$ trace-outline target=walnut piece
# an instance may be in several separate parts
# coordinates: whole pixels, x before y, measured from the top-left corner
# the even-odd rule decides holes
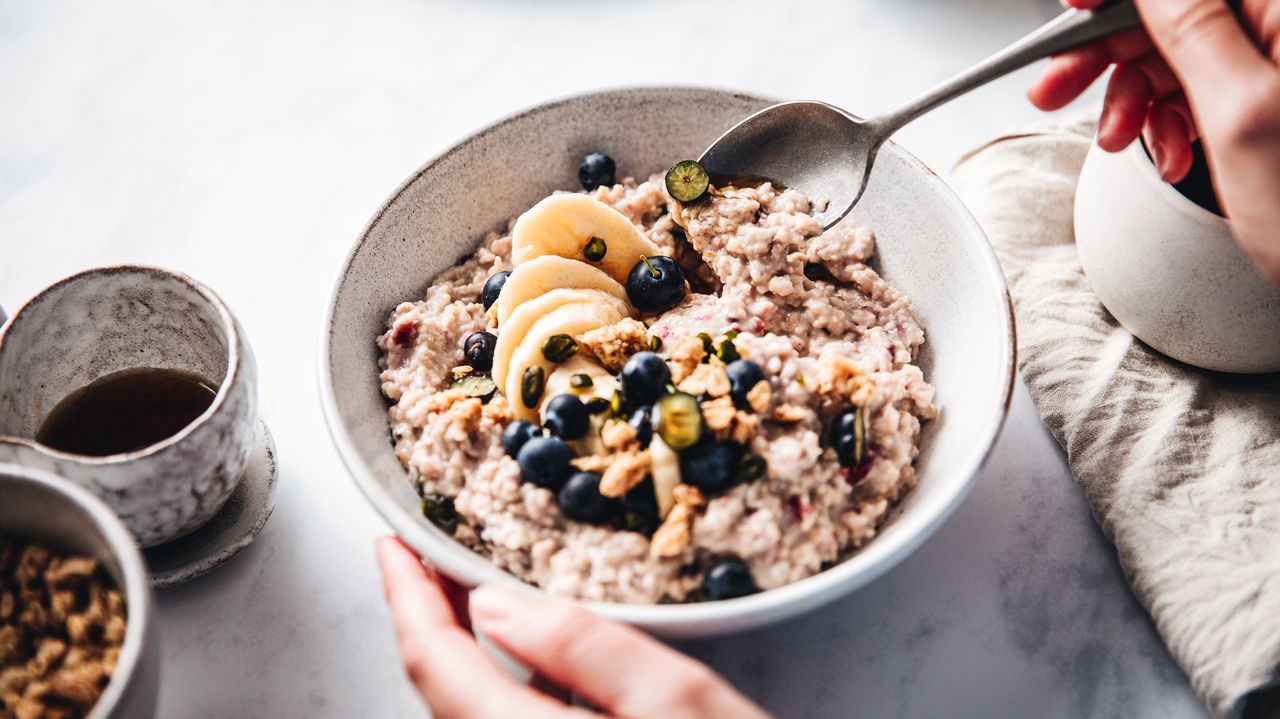
[[[716,362],[697,365],[691,373],[678,384],[679,390],[695,396],[706,394],[714,398],[728,395],[730,388],[730,383],[724,365],[717,360]]]
[[[612,373],[620,371],[630,355],[650,349],[650,341],[647,328],[643,323],[631,318],[625,318],[617,323],[589,331],[575,338],[586,355],[594,358],[603,366]]]
[[[587,455],[572,459],[570,462],[577,470],[588,472],[602,472],[609,467],[612,458],[602,455]]]
[[[677,557],[691,545],[693,522],[697,509],[705,505],[706,499],[699,489],[694,486],[682,483],[673,488],[673,496],[676,502],[652,537],[650,548],[652,554],[661,557]]]
[[[599,490],[602,495],[608,497],[621,497],[638,485],[642,483],[649,472],[651,465],[651,460],[648,450],[642,451],[630,451],[616,454],[603,473],[599,486]]]
[[[702,402],[701,407],[705,426],[720,440],[730,439],[741,444],[748,444],[758,432],[760,423],[760,416],[737,408],[729,395],[715,399]]]
[[[706,501],[705,497],[697,487],[692,485],[681,483],[674,488],[673,492],[673,496],[677,503],[696,508],[706,505]]]
[[[728,438],[739,444],[746,445],[755,437],[759,429],[760,416],[739,410],[728,432]]]
[[[728,429],[732,423],[738,411],[734,405],[731,397],[723,396],[716,399],[702,402],[701,407],[705,426],[714,432]]]
[[[841,404],[850,403],[861,406],[869,400],[874,391],[874,384],[862,371],[852,359],[839,355],[825,355],[819,360],[818,377],[818,392]]]
[[[470,398],[464,389],[458,388],[452,388],[431,394],[424,402],[425,410],[429,412],[437,412],[446,410],[456,403]]]
[[[667,341],[668,360],[671,367],[673,383],[678,385],[693,373],[701,364],[706,352],[702,340],[696,337],[684,335]]]
[[[628,451],[634,445],[638,448],[637,434],[634,428],[627,422],[616,419],[610,419],[605,422],[601,429],[600,435],[603,446],[607,449],[616,452]]]
[[[773,419],[777,421],[788,423],[793,423],[802,421],[810,416],[811,411],[801,406],[788,403],[783,403],[776,407],[773,414]]]
[[[772,397],[771,387],[768,381],[762,380],[749,390],[746,395],[747,403],[758,413],[764,413],[768,408],[771,403]]]
[[[690,546],[692,538],[692,524],[694,513],[694,508],[687,504],[677,503],[667,515],[663,522],[655,532],[651,540],[650,551],[654,556],[670,558],[678,556]]]

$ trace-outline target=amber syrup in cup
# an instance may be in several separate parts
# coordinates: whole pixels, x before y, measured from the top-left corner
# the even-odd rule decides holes
[[[216,395],[214,385],[199,375],[181,370],[148,368],[133,368],[109,374],[72,393],[58,403],[43,421],[36,435],[37,442],[60,451],[91,456],[104,456],[135,451],[167,439],[187,427],[211,406]]]

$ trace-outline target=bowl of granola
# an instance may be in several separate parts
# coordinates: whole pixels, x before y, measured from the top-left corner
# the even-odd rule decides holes
[[[67,480],[34,468],[0,463],[0,579],[0,716],[108,719],[143,719],[154,715],[159,679],[160,650],[150,618],[154,601],[142,557],[131,533],[102,501]]]
[[[767,181],[710,177],[692,160],[725,129],[771,101],[742,93],[692,88],[639,88],[593,93],[542,104],[482,129],[425,164],[390,197],[367,226],[340,271],[322,333],[321,396],[330,430],[347,467],[370,501],[425,559],[462,583],[505,582],[583,601],[600,613],[672,637],[746,629],[808,610],[871,581],[916,548],[963,499],[1004,422],[1013,379],[1012,317],[1002,274],[980,228],[943,182],[896,144],[886,148],[866,195],[848,219],[826,230],[811,216],[822,201]]]

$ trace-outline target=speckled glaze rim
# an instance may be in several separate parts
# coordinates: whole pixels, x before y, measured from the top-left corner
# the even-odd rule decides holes
[[[988,426],[982,442],[974,447],[966,461],[952,471],[958,477],[935,502],[933,512],[903,512],[892,521],[901,528],[892,536],[881,535],[857,552],[820,573],[793,583],[746,597],[714,602],[648,605],[593,601],[579,601],[597,614],[666,636],[702,636],[744,630],[790,618],[847,594],[880,577],[919,547],[958,507],[973,486],[1004,425],[1011,403],[1016,375],[1016,342],[1013,308],[1004,275],[990,241],[964,204],[941,178],[917,158],[890,141],[888,149],[924,175],[957,214],[980,257],[1002,305],[1003,333],[1007,346],[1000,370],[1002,391],[981,420]],[[433,548],[423,559],[450,577],[472,586],[490,582],[538,594],[542,590],[524,583],[407,512],[378,483],[370,470],[364,465],[338,410],[329,355],[336,303],[355,259],[377,222],[412,184],[446,157],[461,150],[499,127],[583,99],[641,93],[700,91],[725,94],[767,104],[778,100],[751,93],[712,87],[660,85],[603,89],[563,96],[525,108],[486,125],[450,145],[423,163],[389,195],[362,230],[336,275],[322,321],[317,374],[322,407],[330,435],[346,468],[367,499],[400,536],[410,538],[409,544]]]
[[[116,668],[107,686],[88,715],[88,719],[104,719],[112,713],[124,695],[125,688],[141,660],[147,634],[154,631],[151,622],[154,601],[149,582],[147,570],[139,548],[131,533],[106,504],[88,491],[52,473],[18,464],[0,463],[0,473],[46,488],[82,510],[106,539],[113,556],[120,566],[124,581],[127,629]]]
[[[91,268],[69,275],[43,288],[17,308],[7,322],[0,326],[0,349],[4,345],[9,333],[26,309],[41,301],[47,294],[68,284],[90,277],[129,273],[137,273],[176,281],[199,294],[218,314],[220,327],[227,341],[227,370],[217,388],[214,400],[206,410],[180,431],[158,442],[133,451],[102,456],[95,456],[66,452],[37,442],[34,438],[6,436],[6,440],[23,443],[51,456],[68,459],[82,464],[103,465],[126,463],[156,454],[180,442],[196,431],[221,409],[232,386],[239,380],[241,347],[234,317],[228,307],[217,294],[204,284],[183,273],[152,265],[132,263],[121,263]]]
[[[1225,230],[1229,238],[1234,239],[1230,234],[1230,220],[1203,207],[1180,193],[1174,186],[1163,179],[1144,147],[1144,140],[1140,138],[1121,151],[1136,167],[1136,174],[1147,184],[1154,189],[1156,195],[1170,207],[1189,221],[1205,227],[1212,232],[1220,234]]]

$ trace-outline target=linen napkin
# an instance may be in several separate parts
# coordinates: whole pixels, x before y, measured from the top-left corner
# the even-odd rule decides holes
[[[1218,717],[1280,717],[1280,376],[1244,377],[1205,372],[1169,359],[1137,340],[1117,324],[1090,289],[1074,246],[1073,210],[1076,181],[1095,132],[1092,122],[1036,126],[1000,136],[964,155],[951,179],[994,244],[1009,282],[1016,312],[1020,370],[1043,421],[1067,452],[1071,470],[1087,496],[1096,519],[1115,546],[1127,578],[1169,648],[1212,713]]]

